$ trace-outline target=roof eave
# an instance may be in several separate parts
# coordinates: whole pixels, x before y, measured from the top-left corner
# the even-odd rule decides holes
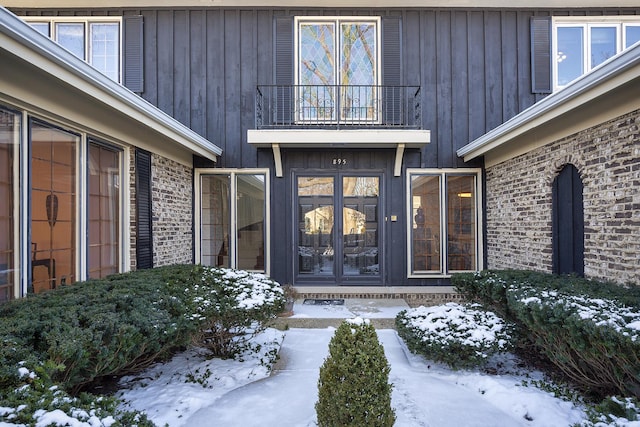
[[[608,86],[607,91],[628,83],[630,80],[638,78],[638,74],[626,72],[640,65],[640,42],[639,42],[601,65],[597,68],[579,78],[564,88],[548,96],[494,129],[461,148],[456,153],[466,161],[479,157],[494,149],[505,145],[519,136],[556,118],[581,105],[602,95],[601,87],[610,82],[614,82],[614,86]],[[575,102],[578,98],[581,102]]]
[[[0,5],[0,32],[13,41],[19,46],[32,52],[44,60],[41,64],[32,64],[50,74],[46,62],[54,64],[63,69],[66,75],[55,74],[58,79],[80,78],[91,89],[91,93],[81,87],[76,87],[87,95],[99,100],[126,115],[132,120],[165,136],[190,151],[215,161],[222,153],[222,149],[162,111],[128,89],[107,77],[57,44],[33,29],[12,13]],[[14,46],[3,46],[2,48],[11,51]],[[19,55],[21,52],[11,52]]]

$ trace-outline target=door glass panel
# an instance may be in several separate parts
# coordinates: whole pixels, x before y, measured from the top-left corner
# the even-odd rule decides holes
[[[591,27],[591,68],[595,67],[615,55],[617,51],[617,27]]]
[[[437,272],[441,271],[440,243],[441,217],[440,185],[441,176],[421,175],[412,177],[411,184],[412,239],[412,271],[422,271]]]
[[[380,271],[378,259],[379,237],[378,199],[379,193],[379,177],[343,177],[343,216],[342,220],[343,246],[343,272],[344,276],[365,275],[379,275]]]
[[[16,253],[16,216],[14,211],[17,205],[17,182],[16,177],[18,158],[18,146],[20,131],[20,116],[5,110],[0,109],[0,199],[3,203],[0,203],[0,303],[8,301],[14,297],[14,286],[16,275],[15,257]]]
[[[32,280],[33,291],[38,292],[74,282],[76,278],[75,270],[76,264],[76,183],[77,179],[76,158],[76,150],[80,139],[77,135],[37,122],[31,122],[31,147],[32,151],[31,166],[31,227],[32,233],[31,240],[32,250],[31,254]]]
[[[264,232],[265,206],[265,177],[262,173],[257,175],[236,175],[237,179],[237,251],[238,257],[237,268],[248,270],[265,270],[264,249],[265,245]]]
[[[120,195],[120,153],[111,149],[95,143],[89,143],[88,184],[89,188],[88,231],[89,244],[88,265],[89,278],[100,278],[119,271]]]
[[[559,86],[564,86],[584,73],[584,56],[583,40],[584,36],[582,27],[559,27],[557,30],[557,75],[557,82]]]
[[[298,208],[298,272],[302,275],[334,275],[334,237],[333,233],[334,221],[334,177],[298,177],[297,182]]]
[[[475,176],[447,176],[447,228],[448,270],[452,271],[471,270],[476,270],[476,211]]]
[[[211,266],[230,267],[230,237],[230,175],[203,175],[201,181],[201,264]]]

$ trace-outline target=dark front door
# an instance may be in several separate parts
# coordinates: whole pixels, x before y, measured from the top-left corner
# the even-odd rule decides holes
[[[297,255],[295,268],[296,282],[336,284],[381,284],[382,246],[380,240],[381,220],[379,200],[381,196],[381,176],[343,172],[327,175],[297,175],[295,180],[297,203],[294,238]]]
[[[553,272],[559,274],[576,274],[580,276],[584,275],[584,224],[583,201],[583,185],[577,170],[573,165],[566,165],[553,182],[553,216],[552,220],[553,234]]]

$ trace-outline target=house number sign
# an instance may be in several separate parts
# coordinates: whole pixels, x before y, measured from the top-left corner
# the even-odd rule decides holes
[[[347,165],[348,161],[346,158],[333,158],[332,163],[334,165]]]

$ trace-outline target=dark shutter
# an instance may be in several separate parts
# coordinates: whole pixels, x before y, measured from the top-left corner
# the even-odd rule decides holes
[[[551,18],[546,16],[542,17],[536,16],[531,18],[531,63],[532,93],[551,93],[552,89],[551,38]]]
[[[293,17],[289,16],[277,17],[275,20],[275,70],[274,70],[276,89],[272,95],[276,98],[271,100],[275,105],[275,119],[278,124],[290,124],[293,120],[293,111],[292,104],[293,100],[292,93],[294,82],[294,38]]]
[[[401,53],[401,22],[400,17],[390,16],[382,18],[382,91],[383,107],[382,105],[383,122],[390,124],[401,124],[400,122],[402,117],[401,113],[402,97],[406,95],[400,86],[402,82]]]
[[[134,92],[140,93],[144,92],[143,62],[143,17],[139,15],[123,16],[123,23],[124,49],[123,56],[124,62],[123,70],[124,68],[123,82],[124,86]]]
[[[153,250],[152,227],[152,206],[151,183],[151,153],[136,148],[135,162],[136,176],[136,259],[137,269],[153,268]]]
[[[579,276],[584,276],[584,219],[583,196],[583,184],[578,171],[573,165],[566,165],[553,182],[552,191],[552,231],[553,261],[553,272],[557,274],[575,274]]]

